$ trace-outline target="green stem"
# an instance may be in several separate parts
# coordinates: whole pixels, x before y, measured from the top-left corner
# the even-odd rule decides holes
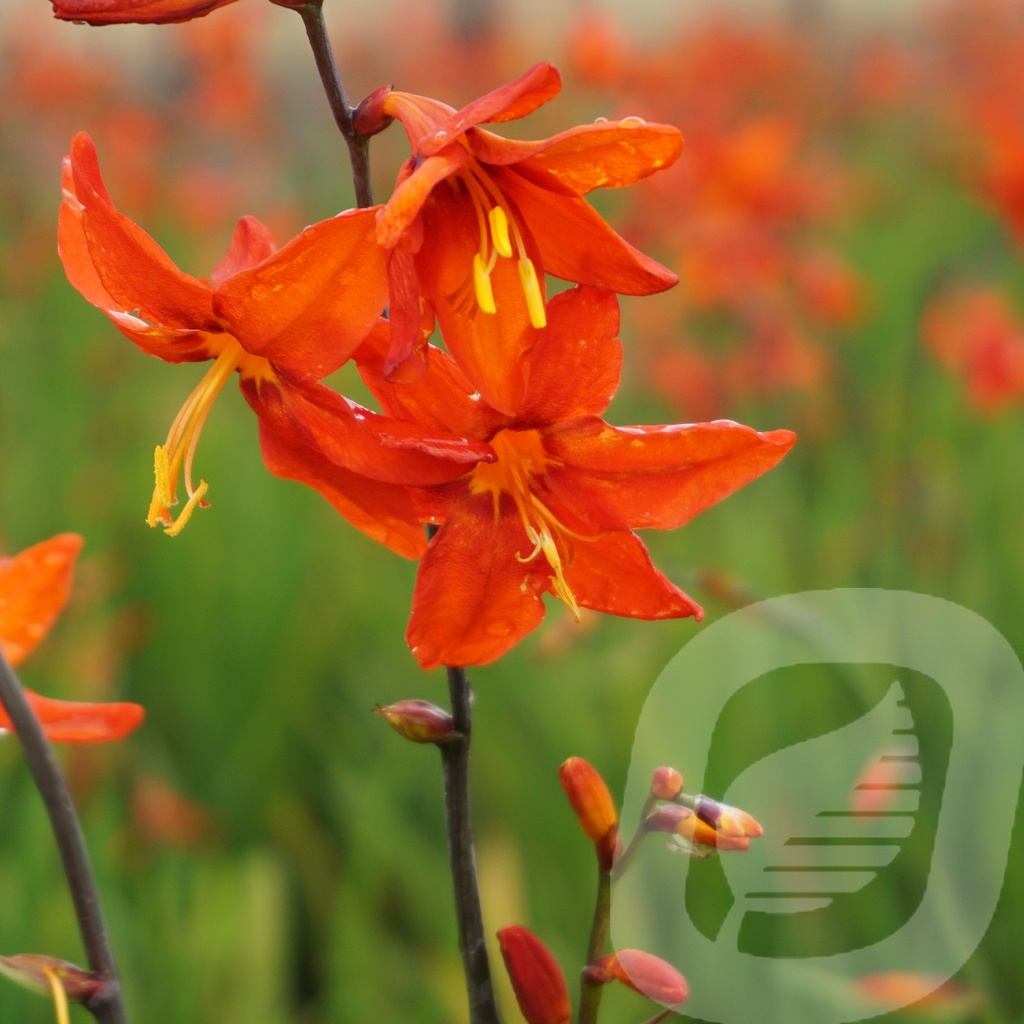
[[[22,745],[30,772],[41,796],[53,830],[83,942],[90,971],[104,983],[99,992],[84,1004],[98,1024],[126,1024],[127,1019],[116,964],[101,913],[98,893],[90,865],[80,824],[58,761],[34,711],[25,696],[23,687],[0,651],[0,700]]]
[[[611,871],[599,871],[598,886],[590,938],[585,963],[589,965],[603,955],[608,946],[610,927],[611,889]],[[596,1024],[600,1004],[604,986],[592,984],[581,979],[578,1024]]]

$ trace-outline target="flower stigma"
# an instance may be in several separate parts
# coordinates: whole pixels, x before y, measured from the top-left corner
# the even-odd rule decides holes
[[[493,463],[477,463],[468,487],[472,494],[491,493],[497,515],[501,493],[509,494],[516,507],[528,540],[534,546],[528,554],[516,554],[517,561],[528,563],[542,553],[554,573],[549,577],[554,594],[566,604],[576,621],[580,619],[579,605],[564,575],[572,558],[569,538],[588,539],[568,530],[531,490],[531,481],[543,475],[547,465],[553,461],[544,449],[539,432],[535,430],[500,430],[489,442],[497,457]]]
[[[535,329],[546,327],[546,310],[535,265],[527,254],[523,238],[507,200],[478,162],[470,155],[465,165],[454,177],[462,184],[471,200],[478,224],[480,239],[479,250],[474,254],[472,266],[472,290],[478,308],[487,315],[497,313],[490,276],[499,258],[517,258],[517,268],[530,322]],[[456,304],[463,304],[470,298],[466,286],[456,293]]]
[[[228,379],[248,356],[240,344],[232,338],[225,348],[221,351],[175,417],[165,443],[156,447],[154,457],[155,486],[146,521],[152,527],[162,525],[167,536],[176,536],[184,528],[196,507],[206,507],[205,495],[209,487],[202,479],[196,487],[192,479],[192,463],[202,429],[212,408]],[[172,517],[170,509],[177,504],[176,485],[182,470],[188,499],[176,518]]]

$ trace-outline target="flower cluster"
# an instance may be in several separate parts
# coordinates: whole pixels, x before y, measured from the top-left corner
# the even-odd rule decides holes
[[[612,427],[602,417],[618,386],[622,354],[617,293],[648,294],[672,287],[676,276],[622,239],[586,201],[589,190],[632,184],[675,162],[683,143],[677,129],[632,118],[579,126],[542,141],[509,141],[480,126],[523,117],[559,93],[556,68],[542,64],[457,111],[438,101],[385,88],[372,93],[354,113],[355,128],[366,137],[398,120],[412,149],[388,203],[321,220],[278,249],[267,228],[251,216],[240,219],[226,254],[205,279],[181,272],[153,239],[116,208],[103,185],[96,150],[88,135],[76,135],[65,164],[58,247],[70,282],[144,352],[170,362],[211,363],[155,452],[155,485],[147,521],[175,535],[207,500],[208,484],[193,473],[197,442],[217,396],[234,373],[257,418],[263,459],[270,472],[314,487],[354,526],[405,557],[421,558],[406,639],[421,666],[484,664],[502,655],[542,621],[546,594],[569,606],[647,619],[701,615],[701,607],[655,569],[635,528],[674,529],[773,466],[795,441],[788,430],[762,433],[729,421],[669,426]],[[354,360],[380,411],[357,404],[322,382],[348,360]],[[559,278],[572,286],[548,298],[548,278]],[[184,482],[185,501],[175,516],[179,480]],[[65,2],[57,13],[85,8]],[[428,344],[436,329],[444,347]]]

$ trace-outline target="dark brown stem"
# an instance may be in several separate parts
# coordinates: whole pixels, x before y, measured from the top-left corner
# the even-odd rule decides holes
[[[126,1017],[116,964],[101,913],[98,894],[79,822],[59,764],[36,716],[25,696],[22,686],[5,658],[0,652],[0,700],[23,747],[27,763],[50,820],[74,907],[90,971],[105,983],[96,995],[84,1004],[99,1024],[126,1024]]]
[[[308,3],[298,9],[304,23],[319,75],[334,118],[348,148],[352,170],[357,206],[363,208],[374,205],[369,170],[369,154],[368,139],[356,131],[353,118],[354,108],[349,103],[342,84],[329,39],[320,3]]]
[[[469,760],[470,754],[472,690],[464,667],[447,667],[447,674],[455,739],[440,747],[443,764],[447,835],[460,948],[466,980],[471,1024],[499,1024],[500,1018],[496,1004],[485,937],[477,880],[470,809]]]

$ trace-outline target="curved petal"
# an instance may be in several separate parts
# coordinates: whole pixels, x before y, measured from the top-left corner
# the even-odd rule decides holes
[[[565,280],[606,288],[621,294],[651,294],[672,287],[678,280],[674,273],[633,247],[616,233],[582,197],[549,190],[536,184],[509,168],[494,168],[492,178],[515,204],[524,222],[529,225],[539,250],[544,271]]]
[[[545,483],[550,490],[553,512],[564,506],[572,515],[607,530],[646,528],[674,529],[774,466],[795,443],[795,435],[785,430],[762,433],[727,420],[691,425],[615,428],[594,417],[556,426],[544,433],[545,448],[554,461],[546,468]]]
[[[12,667],[20,663],[42,640],[66,603],[72,583],[74,564],[84,541],[78,534],[64,533],[34,545],[13,556],[0,559],[0,649]]]
[[[65,191],[64,203],[81,205],[81,224],[89,254],[102,287],[121,311],[135,310],[143,320],[168,327],[218,331],[219,327],[212,313],[210,286],[178,269],[152,237],[115,209],[102,182],[95,147],[88,135],[79,132],[72,140],[70,156],[73,192]]]
[[[233,340],[229,335],[221,333],[215,334],[195,330],[166,328],[160,325],[150,325],[131,314],[108,311],[107,315],[120,332],[136,344],[142,351],[171,363],[213,360],[228,344],[233,344]]]
[[[316,490],[353,526],[398,554],[411,559],[418,558],[425,548],[426,541],[405,487],[372,480],[330,462],[319,449],[306,445],[296,433],[273,429],[261,419],[259,431],[262,457],[268,470],[278,477],[297,481]]]
[[[510,499],[504,497],[497,507],[490,494],[480,494],[458,501],[423,556],[412,597],[412,613],[405,638],[423,669],[446,665],[486,664],[498,658],[539,625],[545,615],[540,593],[548,584],[545,574],[529,569],[518,557],[526,539]]]
[[[635,534],[628,532],[612,532],[597,539],[574,543],[573,558],[566,577],[569,586],[581,606],[611,614],[648,620],[694,616],[699,620],[703,615],[702,608],[654,567],[647,549]]]
[[[570,289],[553,297],[547,306],[547,325],[527,355],[528,369],[526,394],[516,417],[516,427],[544,426],[575,417],[602,414],[618,388],[623,347],[616,336],[619,328],[619,310],[616,296],[613,292],[584,286]]]
[[[471,127],[483,123],[504,122],[525,117],[556,96],[561,91],[561,81],[557,69],[549,63],[539,63],[515,80],[488,93],[460,109],[447,120],[439,125],[432,136],[421,140],[418,147],[422,155],[429,156],[437,152]]]
[[[121,739],[136,729],[143,721],[145,713],[141,706],[133,703],[93,703],[64,701],[44,697],[26,689],[25,694],[47,736],[52,742],[83,743],[114,741]],[[12,724],[6,712],[0,709],[0,729],[12,730]]]
[[[51,0],[55,19],[99,25],[119,23],[178,23],[205,15],[218,8],[225,6],[235,0]]]
[[[493,450],[486,443],[440,431],[425,430],[418,425],[379,415],[352,402],[323,385],[278,379],[242,377],[241,384],[244,395],[267,431],[319,452],[330,463],[373,480],[400,485],[426,486],[450,481],[468,473],[477,462],[494,460]]]
[[[248,352],[268,358],[275,366],[295,375],[320,379],[339,367],[365,337],[386,304],[387,284],[385,257],[374,241],[374,209],[352,210],[307,228],[276,253],[257,266],[233,274],[214,292],[213,309]]]
[[[462,146],[453,145],[419,163],[408,176],[400,180],[387,204],[377,212],[377,241],[383,248],[393,248],[418,215],[427,199],[437,185],[458,171],[466,162],[469,154]]]
[[[584,194],[597,187],[614,188],[627,186],[675,163],[682,151],[683,141],[681,132],[673,126],[647,123],[638,118],[627,118],[620,121],[580,125],[545,140],[533,141],[508,140],[482,129],[474,130],[469,136],[472,154],[483,163],[495,165],[516,165],[515,170],[543,187],[552,187],[552,181],[576,194]]]
[[[418,424],[421,429],[448,432],[467,438],[487,438],[507,424],[507,420],[482,401],[453,359],[444,352],[432,346],[427,349],[427,371],[412,382],[396,385],[391,383],[383,376],[386,365],[382,347],[363,346],[355,356],[362,378],[388,416]]]
[[[236,225],[228,250],[212,271],[210,277],[215,288],[221,285],[227,278],[241,271],[253,268],[267,259],[277,250],[269,229],[253,216],[242,216]]]

